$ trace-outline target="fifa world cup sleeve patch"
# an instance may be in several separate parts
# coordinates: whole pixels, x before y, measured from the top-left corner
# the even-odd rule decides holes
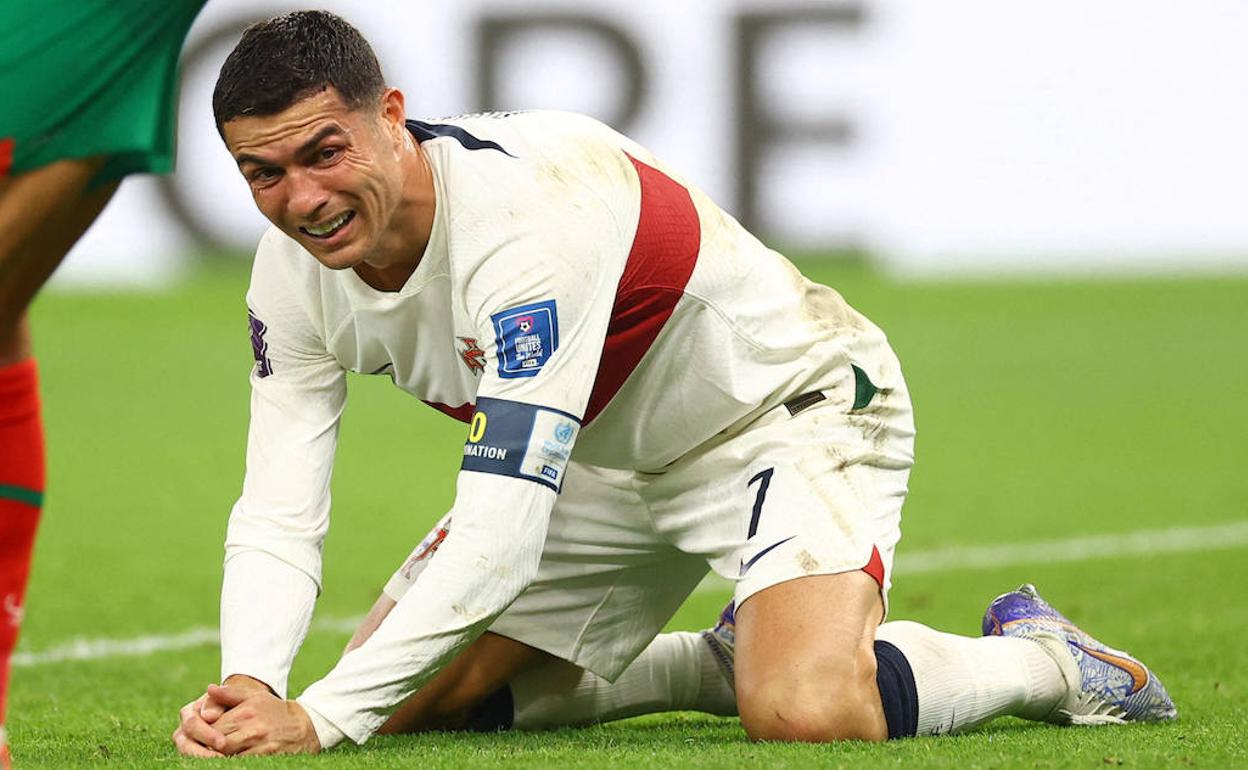
[[[468,438],[464,448],[463,470],[509,476],[536,482],[559,492],[574,443],[580,427],[580,420],[567,413],[553,409],[517,402],[483,397],[479,399],[469,426]]]
[[[533,377],[538,373],[558,347],[558,322],[555,299],[503,310],[491,316],[496,339],[499,376],[503,378]]]
[[[254,313],[249,309],[248,314],[250,337],[258,377],[265,378],[272,374],[272,365],[267,355],[268,351],[268,342],[264,339],[267,331],[266,325],[258,319]]]

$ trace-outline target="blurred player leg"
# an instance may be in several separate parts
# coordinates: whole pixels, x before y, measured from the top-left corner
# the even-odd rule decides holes
[[[0,255],[0,599],[4,607],[0,617],[0,726],[2,730],[6,707],[10,657],[17,640],[34,539],[42,503],[44,484],[44,450],[36,372],[24,310],[32,297],[109,200],[117,185],[110,185],[85,195],[83,191],[102,163],[98,160],[63,161],[7,181],[0,193],[0,232],[4,233]]]
[[[43,488],[43,453],[35,370],[24,319],[28,304],[77,239],[101,211],[124,176],[139,172],[169,172],[173,161],[178,56],[183,39],[204,0],[177,0],[161,3],[139,0],[92,3],[52,0],[42,3],[0,4],[0,94],[0,248],[0,542],[0,595],[5,603],[0,640],[0,725],[6,692],[9,656],[16,637]]]
[[[18,322],[36,293],[59,264],[69,249],[101,211],[117,187],[114,183],[87,193],[87,187],[105,163],[105,158],[93,158],[59,161],[9,179],[0,180],[0,353],[10,364],[17,359],[19,342],[17,336]]]
[[[24,357],[20,363],[0,364],[0,599],[4,609],[0,613],[0,731],[5,723],[10,656],[16,643],[35,532],[42,502],[44,471],[44,459],[35,367],[33,360]],[[0,766],[7,767],[7,751],[0,733]],[[18,351],[13,349],[10,357],[15,357]]]

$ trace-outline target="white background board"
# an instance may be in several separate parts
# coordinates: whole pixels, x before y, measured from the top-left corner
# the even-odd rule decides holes
[[[1178,0],[1023,3],[986,0],[866,0],[862,3],[671,0],[546,0],[538,14],[527,0],[355,3],[327,0],[317,4],[343,14],[373,42],[389,81],[405,91],[412,116],[433,117],[489,107],[572,109],[608,119],[618,115],[637,80],[627,61],[594,24],[621,36],[646,73],[636,109],[621,128],[696,181],[731,212],[751,215],[754,230],[776,245],[809,248],[865,247],[899,273],[935,276],[1005,272],[1169,272],[1248,268],[1248,185],[1247,5],[1228,0]],[[249,251],[264,226],[213,127],[209,101],[216,72],[243,22],[300,7],[249,0],[210,0],[188,39],[180,129],[179,170],[171,182],[132,178],[62,271],[59,282],[159,283],[175,276],[198,243],[182,222],[191,222],[217,244]],[[541,25],[513,34],[487,52],[479,43],[482,27],[505,19],[536,20],[558,14],[579,16],[585,24]],[[489,56],[495,64],[495,104],[480,105],[477,80]],[[743,203],[744,157],[749,159],[757,180],[748,206]],[[783,128],[814,126],[811,137],[785,138]],[[760,33],[751,47],[742,41],[751,17]],[[755,132],[743,155],[741,133],[753,116]],[[741,102],[747,79],[755,90],[748,106]],[[183,219],[171,215],[170,199],[181,202]]]

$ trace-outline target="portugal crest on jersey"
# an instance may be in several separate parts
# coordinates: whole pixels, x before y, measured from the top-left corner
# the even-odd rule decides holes
[[[476,338],[458,337],[459,341],[464,345],[464,349],[460,350],[461,359],[464,363],[474,375],[479,375],[484,371],[485,365],[485,351],[479,347]]]

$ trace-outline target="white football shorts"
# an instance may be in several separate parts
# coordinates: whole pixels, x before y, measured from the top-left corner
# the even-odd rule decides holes
[[[760,590],[800,577],[865,570],[877,580],[886,603],[913,451],[914,429],[909,395],[892,351],[873,364],[849,365],[829,376],[818,390],[804,392],[654,474],[570,463],[550,524],[537,579],[490,627],[491,631],[546,651],[613,681],[654,637],[710,569],[735,584],[734,599],[738,605]],[[387,590],[395,599],[415,575],[411,559]],[[445,521],[412,556],[428,555],[445,534]]]

